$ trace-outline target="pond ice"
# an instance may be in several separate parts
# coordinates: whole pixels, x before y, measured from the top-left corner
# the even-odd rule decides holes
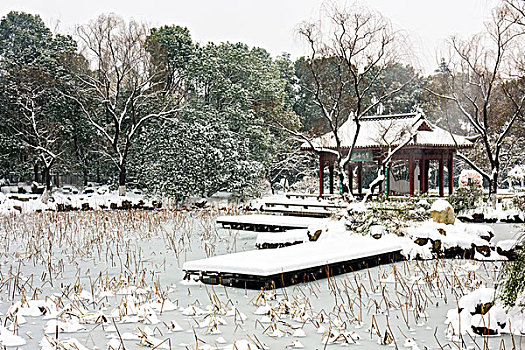
[[[204,211],[185,212],[165,211],[93,211],[89,212],[51,213],[10,216],[0,218],[0,310],[5,328],[0,333],[0,341],[5,345],[28,349],[77,349],[117,349],[123,340],[126,349],[160,348],[185,349],[207,349],[303,348],[312,349],[348,345],[369,349],[381,349],[394,343],[400,348],[406,344],[412,346],[411,338],[420,349],[448,344],[456,348],[446,336],[446,316],[448,309],[456,307],[456,300],[481,285],[492,287],[500,269],[500,263],[457,260],[401,262],[268,292],[211,286],[196,282],[182,282],[184,262],[222,254],[254,249],[256,234],[218,228],[214,220],[217,214]],[[503,339],[510,349],[511,340],[507,335],[488,340],[496,348]],[[482,346],[483,338],[464,339],[468,346],[474,347],[474,341]],[[497,238],[500,230],[517,230],[512,224],[495,228]]]

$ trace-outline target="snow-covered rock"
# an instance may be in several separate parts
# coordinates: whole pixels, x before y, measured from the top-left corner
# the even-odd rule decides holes
[[[430,209],[430,213],[435,223],[439,223],[450,224],[454,224],[455,221],[454,210],[450,203],[448,201],[441,199],[437,199],[432,205]]]
[[[447,318],[445,322],[449,327],[447,329],[447,335],[449,339],[456,339],[460,335],[469,332],[481,335],[496,335],[502,333],[519,333],[522,329],[523,322],[525,317],[521,311],[516,312],[516,307],[506,311],[495,299],[495,290],[491,288],[482,287],[460,298],[458,302],[458,308],[450,309],[447,314]],[[510,330],[510,325],[517,325],[518,329],[514,328]]]
[[[380,238],[387,233],[387,230],[385,226],[383,225],[371,225],[369,231],[370,229],[370,235],[374,238]]]

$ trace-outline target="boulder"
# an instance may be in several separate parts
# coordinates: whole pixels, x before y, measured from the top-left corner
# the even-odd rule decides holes
[[[387,233],[387,230],[385,226],[381,225],[374,225],[370,226],[370,234],[373,238],[378,239],[380,238]]]
[[[432,217],[434,222],[438,223],[449,224],[454,224],[455,221],[454,210],[448,201],[440,199],[435,201],[430,209],[430,213]]]
[[[497,243],[496,246],[496,252],[500,255],[507,257],[510,260],[515,260],[517,256],[516,249],[516,248],[520,249],[519,245],[517,248],[517,241],[513,239],[509,239],[511,240],[503,240]]]

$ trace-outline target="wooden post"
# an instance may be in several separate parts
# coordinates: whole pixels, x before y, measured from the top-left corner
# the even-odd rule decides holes
[[[348,169],[349,187],[349,191],[352,195],[353,193],[353,166],[350,162],[348,165]]]
[[[422,157],[421,159],[419,159],[420,183],[420,194],[423,194],[425,191],[425,186],[424,188],[425,180],[425,162]]]
[[[439,195],[440,197],[444,197],[444,158],[442,153],[441,156],[439,160]]]
[[[333,194],[334,192],[334,162],[330,161],[329,164],[329,190],[330,194]]]
[[[450,152],[448,155],[448,185],[449,189],[448,190],[450,196],[453,192],[453,152]]]
[[[414,173],[415,171],[414,160],[412,156],[410,156],[409,159],[409,192],[410,196],[414,196],[414,188],[415,184]]]
[[[424,183],[425,189],[425,193],[429,194],[429,168],[430,162],[427,158],[425,161],[424,159],[425,167],[425,185]]]
[[[358,191],[359,195],[362,195],[362,167],[362,162],[359,162],[358,165],[357,181],[358,183]]]
[[[324,186],[324,158],[321,152],[319,159],[319,197],[321,197],[323,196]]]

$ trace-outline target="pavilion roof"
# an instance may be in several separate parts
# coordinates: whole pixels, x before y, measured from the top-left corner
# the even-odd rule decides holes
[[[453,134],[448,131],[430,123],[422,112],[416,112],[412,113],[370,116],[362,117],[360,131],[356,142],[355,149],[372,149],[390,146],[397,146],[405,141],[411,135],[415,136],[408,146],[459,148],[469,148],[473,147],[473,143],[464,136]],[[345,149],[350,149],[356,130],[356,124],[351,118],[339,128],[338,132],[341,142],[341,148]],[[312,143],[315,148],[321,151],[324,149],[336,149],[335,137],[331,131],[313,140]],[[312,148],[310,144],[306,142],[302,144],[301,148],[307,150]]]

